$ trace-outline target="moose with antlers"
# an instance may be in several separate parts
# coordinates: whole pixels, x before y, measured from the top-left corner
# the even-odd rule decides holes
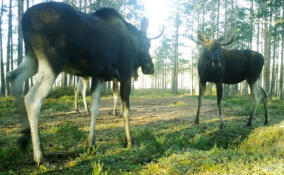
[[[260,53],[250,50],[227,50],[222,48],[221,46],[225,46],[231,44],[234,40],[234,34],[228,42],[222,42],[223,38],[217,39],[218,40],[211,39],[207,39],[204,33],[198,33],[198,40],[195,40],[191,35],[190,39],[199,44],[203,46],[198,63],[199,85],[199,90],[198,107],[196,116],[194,120],[194,124],[199,124],[199,120],[200,110],[202,104],[202,100],[205,93],[206,87],[206,82],[212,82],[216,84],[217,94],[217,103],[219,112],[220,122],[220,130],[223,130],[224,124],[223,119],[221,113],[221,102],[223,90],[222,85],[223,83],[228,84],[234,84],[242,82],[245,79],[249,85],[254,104],[248,121],[247,126],[252,126],[252,120],[255,115],[260,100],[264,103],[265,116],[265,120],[264,124],[266,125],[268,121],[267,94],[263,88],[259,85],[258,80],[260,76],[264,63],[264,57]]]

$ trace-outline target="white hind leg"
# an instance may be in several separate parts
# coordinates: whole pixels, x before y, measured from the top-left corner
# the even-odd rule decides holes
[[[28,117],[31,132],[33,149],[34,157],[34,161],[38,164],[42,163],[43,161],[43,154],[40,147],[40,141],[38,127],[38,118],[40,110],[41,105],[43,100],[48,94],[55,80],[57,75],[54,73],[52,69],[43,57],[42,59],[38,60],[39,67],[38,72],[38,78],[37,83],[33,86],[25,97],[24,100]]]
[[[7,73],[7,81],[10,81],[12,84],[12,95],[13,95],[17,98],[21,96],[22,95],[23,83],[29,78],[35,74],[36,74],[38,65],[36,59],[31,57],[32,56],[27,55],[24,59],[22,63],[20,64],[18,68],[12,71]]]
[[[86,99],[86,95],[88,86],[88,83],[90,78],[88,77],[82,77],[83,88],[81,92],[82,94],[84,106],[86,112],[88,113],[89,112]]]
[[[259,87],[262,97],[262,99],[264,106],[265,116],[265,120],[264,125],[267,125],[268,123],[269,114],[268,107],[268,98],[267,94],[264,89],[260,86]]]
[[[78,99],[80,90],[81,92],[82,86],[82,78],[80,78],[78,82],[77,83],[77,84],[74,89],[74,107],[76,111],[79,111],[78,104]]]
[[[261,99],[261,94],[258,82],[254,82],[254,83],[249,84],[251,92],[251,93],[253,100],[253,108],[251,112],[250,117],[248,121],[247,126],[251,126],[252,124],[252,120],[256,113],[258,105]]]
[[[88,139],[88,146],[91,150],[93,145],[94,147],[95,145],[95,129],[97,116],[99,115],[100,96],[101,90],[103,86],[105,80],[97,78],[95,80],[93,77],[93,82],[92,86],[93,86],[91,94],[91,111],[90,109],[91,114],[91,118],[90,129]]]
[[[7,82],[11,82],[12,86],[12,94],[16,99],[15,103],[16,105],[16,113],[19,114],[14,117],[19,117],[18,119],[21,121],[23,130],[22,129],[22,133],[23,135],[18,140],[21,147],[24,148],[27,146],[28,141],[30,137],[29,132],[29,126],[23,101],[22,100],[22,93],[24,81],[25,81],[36,73],[37,71],[38,66],[37,61],[34,57],[27,55],[24,58],[23,62],[20,64],[18,68],[12,71],[7,73]]]

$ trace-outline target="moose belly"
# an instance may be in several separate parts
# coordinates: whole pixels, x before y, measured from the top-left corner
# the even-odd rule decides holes
[[[119,79],[119,71],[116,69],[111,65],[102,65],[92,64],[90,61],[90,64],[72,64],[72,65],[70,64],[64,68],[64,72],[75,75],[80,76],[92,76],[104,78],[106,80],[110,80],[115,79],[113,78]]]
[[[242,82],[244,79],[245,81],[245,75],[239,74],[232,74],[229,73],[225,75],[223,81],[223,83],[228,84],[234,84]]]

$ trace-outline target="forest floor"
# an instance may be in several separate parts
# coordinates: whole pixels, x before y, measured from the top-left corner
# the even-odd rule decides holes
[[[167,93],[148,94],[138,92],[131,97],[131,129],[134,141],[134,148],[124,148],[124,121],[123,117],[112,116],[113,101],[111,96],[102,97],[100,114],[97,120],[96,131],[97,146],[94,153],[86,153],[85,148],[89,128],[90,118],[85,111],[73,111],[73,96],[64,96],[57,98],[47,98],[43,105],[39,120],[40,126],[41,141],[47,163],[37,166],[33,163],[31,143],[24,152],[16,145],[20,129],[19,119],[15,115],[14,99],[10,97],[0,98],[0,174],[123,174],[284,174],[284,101],[270,100],[269,104],[270,116],[270,122],[268,126],[263,126],[264,120],[263,105],[260,105],[252,127],[245,127],[251,107],[250,97],[224,97],[222,104],[222,110],[225,122],[225,131],[219,132],[219,121],[217,113],[216,97],[212,96],[204,99],[200,117],[200,125],[196,126],[192,123],[197,107],[197,97],[184,94],[174,95]]]

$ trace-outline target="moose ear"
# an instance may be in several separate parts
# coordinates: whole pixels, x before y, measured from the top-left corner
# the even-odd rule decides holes
[[[143,17],[141,21],[141,31],[145,33],[147,33],[147,32],[149,25],[149,20],[145,17]]]

